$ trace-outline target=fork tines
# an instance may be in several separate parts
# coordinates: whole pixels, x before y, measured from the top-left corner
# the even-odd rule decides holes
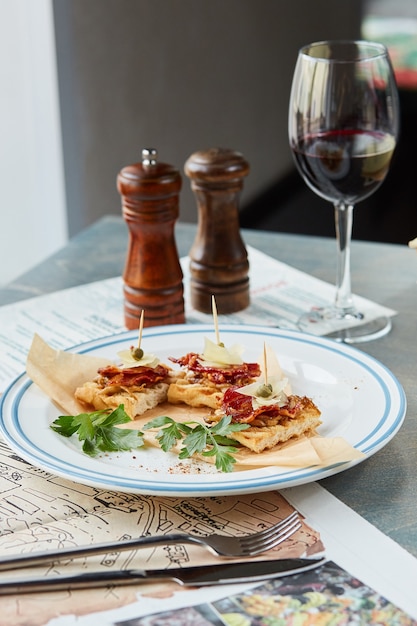
[[[301,528],[301,523],[297,511],[294,511],[293,513],[283,520],[276,524],[254,535],[250,535],[240,538],[242,550],[251,555],[263,552],[277,546],[288,538]]]

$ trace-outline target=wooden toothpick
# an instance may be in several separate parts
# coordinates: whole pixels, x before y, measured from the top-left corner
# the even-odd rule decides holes
[[[139,328],[138,343],[137,347],[135,348],[131,345],[130,351],[132,356],[134,360],[139,361],[143,358],[144,354],[143,350],[141,348],[142,333],[143,329],[144,319],[144,310],[142,310],[141,313],[139,324]]]
[[[269,384],[268,383],[268,379],[267,360],[267,356],[266,345],[264,341],[263,359],[264,361],[264,367],[265,385]]]
[[[215,330],[216,342],[219,346],[220,345],[220,341],[218,323],[217,308],[216,304],[215,297],[216,296],[212,295],[212,310],[214,326]]]
[[[138,349],[142,348],[141,347],[142,334],[143,330],[144,318],[144,310],[142,310],[141,313],[139,324],[139,328],[138,345]]]

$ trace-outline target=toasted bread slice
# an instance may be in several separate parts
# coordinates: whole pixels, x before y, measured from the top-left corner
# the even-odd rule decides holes
[[[198,408],[201,407],[207,407],[215,410],[219,408],[221,404],[224,392],[228,385],[218,385],[206,380],[199,382],[191,382],[185,378],[179,378],[175,382],[170,385],[168,391],[168,402],[171,404],[179,404],[183,403],[189,406]]]
[[[132,420],[149,410],[166,401],[169,383],[164,382],[160,382],[148,388],[128,387],[124,388],[111,385],[103,388],[97,381],[91,381],[76,389],[75,396],[78,400],[85,404],[93,407],[97,410],[109,408],[116,409],[119,405],[123,404],[126,412]]]
[[[261,371],[258,363],[234,362],[220,364],[204,361],[203,357],[196,353],[190,352],[180,358],[169,357],[172,362],[179,364],[182,368],[176,380],[172,382],[168,392],[168,401],[172,404],[178,404],[183,403],[195,408],[206,407],[216,410],[221,406],[224,393],[229,387],[240,386],[251,383],[259,376]],[[212,348],[216,351],[225,349],[213,344]]]
[[[233,433],[233,438],[242,445],[257,453],[261,452],[264,450],[272,448],[279,443],[283,443],[294,437],[314,431],[321,423],[320,415],[314,415],[306,413],[294,419],[287,419],[278,425],[258,427],[254,426],[246,430]]]
[[[249,428],[233,433],[233,438],[242,445],[257,453],[272,448],[279,443],[285,442],[292,438],[314,431],[321,423],[320,417],[321,413],[311,398],[292,395],[288,396],[286,404],[258,406],[254,408],[250,397],[244,397],[236,390],[227,391],[221,410],[216,411],[216,419],[220,418],[222,414],[231,415],[232,421],[249,424]],[[240,395],[244,401],[236,403],[236,398]]]

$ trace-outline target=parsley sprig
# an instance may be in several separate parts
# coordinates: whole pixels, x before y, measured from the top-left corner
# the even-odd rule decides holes
[[[218,470],[225,472],[232,471],[235,460],[233,453],[237,452],[237,443],[233,438],[233,433],[248,428],[247,424],[231,423],[231,416],[225,416],[218,422],[210,426],[196,421],[178,422],[167,416],[160,416],[145,424],[142,430],[158,429],[156,437],[162,450],[166,452],[172,450],[180,441],[182,445],[179,454],[180,459],[191,458],[195,453],[207,457],[215,457],[215,465]],[[130,418],[125,411],[123,404],[113,411],[104,409],[90,413],[82,413],[76,416],[62,415],[51,424],[51,428],[60,435],[67,437],[77,434],[79,441],[83,441],[82,450],[90,456],[95,456],[101,452],[129,451],[144,446],[144,439],[143,432],[138,430],[117,428],[119,424],[130,422]]]
[[[218,470],[225,472],[231,472],[236,461],[232,454],[238,451],[236,447],[237,442],[231,438],[235,432],[248,428],[247,424],[231,423],[231,416],[225,416],[217,423],[210,426],[194,421],[178,422],[167,416],[161,416],[152,420],[143,426],[143,430],[154,429],[160,429],[156,435],[162,450],[169,451],[181,440],[182,446],[179,453],[179,459],[191,458],[195,453],[206,457],[215,456],[215,465]]]
[[[60,435],[70,437],[77,432],[79,441],[83,441],[82,450],[90,456],[95,456],[101,452],[107,452],[127,451],[144,446],[143,433],[138,430],[117,428],[118,424],[130,422],[131,420],[124,410],[124,406],[120,405],[113,412],[106,409],[88,413],[84,413],[74,416],[63,415],[59,417],[51,424],[51,428]]]

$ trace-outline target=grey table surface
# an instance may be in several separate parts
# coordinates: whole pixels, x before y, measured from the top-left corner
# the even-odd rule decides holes
[[[417,254],[406,246],[354,241],[352,247],[352,287],[354,292],[396,310],[391,333],[382,339],[362,344],[357,348],[380,360],[398,379],[406,392],[408,408],[404,423],[397,435],[381,450],[370,458],[349,470],[320,481],[321,485],[412,554],[417,557],[417,269]],[[126,257],[128,231],[123,218],[109,215],[73,238],[63,249],[0,290],[0,306],[31,297],[94,281],[121,275]],[[333,239],[244,230],[242,234],[245,242],[279,260],[333,284],[335,279],[335,265],[336,245]],[[178,223],[176,229],[177,247],[181,256],[189,252],[195,233],[195,225]]]

